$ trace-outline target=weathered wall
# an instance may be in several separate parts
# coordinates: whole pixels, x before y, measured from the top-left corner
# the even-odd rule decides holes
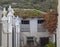
[[[37,19],[36,18],[34,19],[30,19],[30,33],[29,31],[27,32],[21,32],[21,33],[23,37],[24,43],[25,46],[27,42],[27,37],[32,37],[30,36],[35,37],[37,38],[37,42],[39,42],[39,38],[42,37],[49,37],[49,34],[47,30],[44,32],[38,32],[37,29]],[[41,30],[43,30],[42,28]]]

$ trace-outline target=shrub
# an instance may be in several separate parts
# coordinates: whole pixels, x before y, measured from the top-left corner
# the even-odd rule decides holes
[[[46,47],[55,47],[55,43],[50,42],[50,43],[45,46]]]

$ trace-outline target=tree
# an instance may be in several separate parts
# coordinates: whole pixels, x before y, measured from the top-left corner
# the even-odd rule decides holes
[[[46,27],[50,33],[53,33],[57,27],[57,12],[58,11],[54,10],[53,11],[46,14],[45,15]]]

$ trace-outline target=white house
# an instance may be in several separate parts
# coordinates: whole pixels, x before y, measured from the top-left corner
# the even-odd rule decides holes
[[[37,13],[39,14],[40,12],[41,14],[45,12],[38,11],[38,10],[35,10],[35,9],[21,9],[22,11],[20,12],[21,15],[19,16],[19,15],[14,15],[14,13],[15,11],[12,9],[11,6],[9,6],[8,11],[6,11],[5,7],[3,11],[3,16],[1,20],[3,21],[1,23],[0,26],[4,28],[0,28],[0,30],[2,34],[0,36],[1,39],[0,41],[1,44],[0,44],[1,47],[19,47],[22,46],[22,47],[27,45],[33,45],[35,46],[39,44],[40,46],[44,46],[45,44],[49,43],[50,40],[51,40],[48,30],[46,29],[46,27],[45,27],[45,21],[43,17],[35,17],[34,15],[36,15],[36,13],[35,12],[38,11]],[[32,18],[27,17],[27,18],[22,18],[22,16],[25,16],[25,11],[27,11],[27,10],[30,11],[30,13],[28,12],[27,13],[29,13],[29,15],[31,15],[30,17],[32,17]],[[32,13],[35,13],[35,14],[31,15],[31,11],[34,11]],[[24,15],[22,15],[23,13]],[[27,14],[28,15],[28,14]],[[40,15],[39,15],[40,16]],[[20,17],[21,16],[21,17]]]

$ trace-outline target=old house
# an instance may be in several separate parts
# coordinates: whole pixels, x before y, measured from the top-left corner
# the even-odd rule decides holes
[[[53,41],[53,39],[56,39],[52,36],[51,38],[50,35],[46,27],[45,19],[44,16],[46,15],[43,15],[47,13],[45,12],[44,12],[34,9],[22,9],[14,8],[14,11],[13,8],[12,9],[10,5],[7,11],[6,10],[4,7],[3,14],[3,15],[1,19],[2,21],[0,26],[2,27],[2,29],[0,28],[1,32],[0,39],[1,37],[0,43],[1,41],[1,45],[0,46],[3,47],[18,47],[23,46],[21,47],[28,45],[32,46],[31,45],[35,46],[38,45],[42,47],[42,46],[46,46],[44,45],[50,42],[48,41]]]

